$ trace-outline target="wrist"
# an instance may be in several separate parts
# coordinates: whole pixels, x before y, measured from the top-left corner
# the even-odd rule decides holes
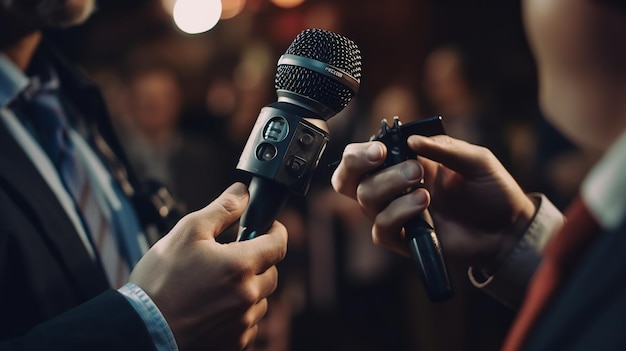
[[[495,273],[518,244],[530,226],[536,214],[539,207],[539,199],[535,197],[525,196],[520,209],[513,218],[510,225],[503,230],[500,234],[496,252],[493,259],[479,268],[486,273],[491,275]]]
[[[531,278],[542,257],[542,253],[547,243],[554,234],[564,224],[564,218],[558,208],[543,195],[538,193],[531,193],[527,195],[537,204],[537,209],[529,225],[523,233],[512,250],[506,254],[502,261],[493,265],[491,271],[487,272],[484,265],[475,265],[468,270],[470,280],[474,286],[480,288],[493,297],[511,307],[518,308],[521,304],[524,298],[527,285]]]

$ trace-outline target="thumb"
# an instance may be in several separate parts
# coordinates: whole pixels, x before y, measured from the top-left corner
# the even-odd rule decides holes
[[[247,187],[242,183],[237,182],[233,184],[225,190],[213,201],[205,207],[191,214],[199,223],[201,230],[193,230],[194,236],[198,239],[214,239],[226,229],[240,218],[244,211],[249,201],[249,195]]]

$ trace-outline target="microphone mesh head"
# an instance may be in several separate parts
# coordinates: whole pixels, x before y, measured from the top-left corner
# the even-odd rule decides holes
[[[300,56],[319,61],[340,69],[359,81],[361,77],[361,54],[359,49],[353,41],[338,34],[320,29],[306,29],[297,36],[291,44],[285,54]],[[275,81],[275,89],[280,90],[286,90],[307,97],[328,107],[334,111],[339,112],[348,105],[354,95],[353,91],[347,86],[338,80],[303,67],[294,65],[278,65]]]

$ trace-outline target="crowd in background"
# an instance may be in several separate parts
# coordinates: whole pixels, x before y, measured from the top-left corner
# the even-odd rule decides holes
[[[166,182],[186,212],[202,208],[240,176],[234,168],[261,107],[276,100],[273,83],[277,58],[302,29],[314,27],[335,31],[356,41],[363,53],[363,75],[360,92],[350,106],[329,121],[331,139],[306,197],[291,197],[280,218],[289,231],[289,252],[280,266],[280,286],[270,302],[270,310],[255,348],[262,350],[497,350],[515,314],[470,285],[464,267],[448,261],[456,295],[451,301],[438,304],[429,303],[412,262],[373,245],[369,233],[371,224],[355,203],[331,190],[329,163],[340,158],[345,143],[366,140],[379,129],[381,119],[397,116],[404,122],[441,114],[447,134],[490,147],[527,190],[545,192],[559,205],[567,204],[591,160],[574,148],[540,118],[536,100],[534,67],[522,36],[518,5],[489,1],[477,6],[460,1],[394,0],[385,2],[309,0],[295,9],[278,9],[259,1],[238,16],[223,22],[207,33],[191,36],[177,31],[158,1],[103,1],[99,13],[85,26],[52,37],[64,46],[64,35],[78,35],[81,45],[69,49],[75,60],[101,87],[126,149],[140,177]]]

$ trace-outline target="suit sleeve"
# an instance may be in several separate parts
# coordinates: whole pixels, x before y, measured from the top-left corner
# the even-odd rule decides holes
[[[52,319],[37,326],[23,336],[0,343],[0,351],[58,350],[71,351],[77,350],[106,351],[114,350],[119,351],[131,350],[136,351],[154,351],[155,347],[148,331],[143,321],[123,295],[114,290],[108,290],[93,299]]]
[[[470,267],[468,272],[469,278],[473,285],[481,289],[499,301],[513,309],[518,309],[523,301],[527,286],[535,270],[542,258],[542,252],[547,242],[564,223],[564,216],[553,203],[542,194],[533,193],[528,195],[538,204],[538,209],[532,222],[520,241],[493,275],[477,270]]]

